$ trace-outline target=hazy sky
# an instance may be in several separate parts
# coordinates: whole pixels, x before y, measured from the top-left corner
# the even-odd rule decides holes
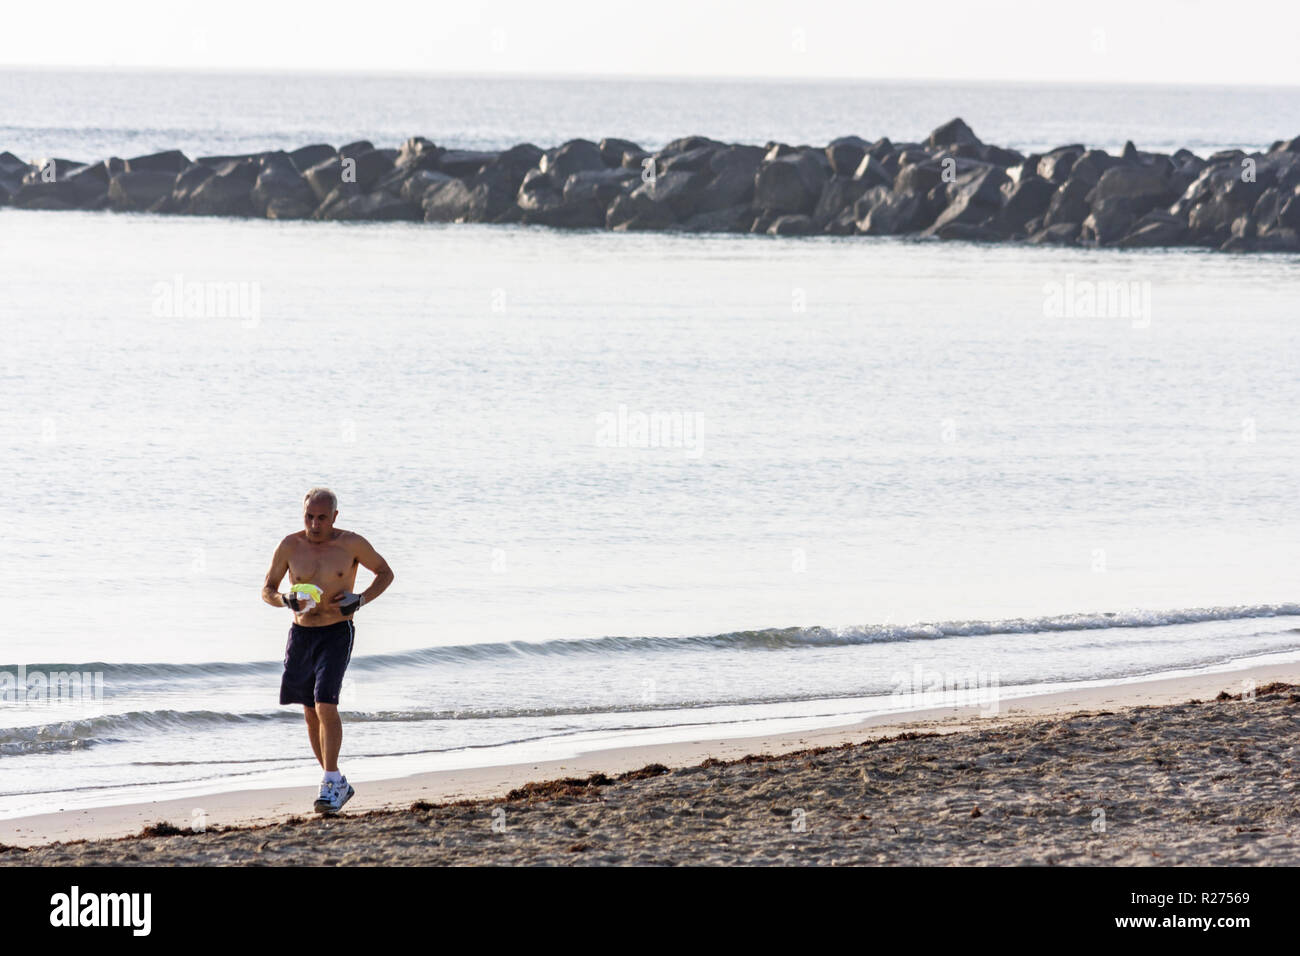
[[[444,7],[436,3],[245,0],[193,5],[167,0],[62,0],[58,3],[6,3],[0,35],[0,65],[190,67],[202,69],[595,74],[974,79],[1252,84],[1300,83],[1300,0],[1228,3],[1217,0],[1086,0],[1082,3],[930,0],[843,2],[772,0],[650,0],[646,2],[501,0]]]

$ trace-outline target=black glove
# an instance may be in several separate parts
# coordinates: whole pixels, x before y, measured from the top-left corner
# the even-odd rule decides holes
[[[364,598],[360,595],[353,595],[340,604],[338,608],[339,612],[345,616],[350,616],[364,604]]]
[[[296,592],[288,592],[290,593],[280,595],[283,604],[292,610],[296,613],[302,610],[303,603]]]

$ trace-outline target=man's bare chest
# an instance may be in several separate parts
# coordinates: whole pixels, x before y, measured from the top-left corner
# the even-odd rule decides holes
[[[355,572],[356,561],[345,547],[337,545],[299,545],[289,554],[289,569],[291,578],[296,583],[309,582],[327,589],[331,584],[349,584]]]

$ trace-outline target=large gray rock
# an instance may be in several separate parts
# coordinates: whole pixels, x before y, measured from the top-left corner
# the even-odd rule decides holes
[[[864,181],[842,176],[835,176],[826,182],[811,217],[811,222],[815,231],[823,231],[831,223],[840,219],[845,213],[849,214],[849,221],[853,222],[853,210],[856,203],[871,187]]]
[[[417,221],[420,217],[420,208],[384,191],[365,194],[344,194],[337,189],[314,214],[315,218],[334,221]]]
[[[398,196],[407,202],[418,205],[422,204],[424,194],[432,185],[457,181],[455,177],[426,168],[417,168],[403,180],[398,188]]]
[[[638,189],[628,194],[616,197],[607,211],[605,224],[608,229],[615,231],[641,231],[667,229],[675,225],[676,220],[671,211],[665,204],[656,203]]]
[[[500,160],[501,153],[496,151],[448,150],[439,157],[437,166],[438,170],[453,176],[468,179],[478,174],[484,168]]]
[[[525,178],[516,199],[520,223],[572,228],[597,228],[605,224],[605,205],[592,197],[571,202],[565,202],[562,189],[554,183],[551,176],[538,170],[531,170]]]
[[[416,136],[408,139],[400,149],[395,160],[395,165],[413,170],[419,169],[436,170],[439,160],[446,150],[422,136]]]
[[[1158,206],[1167,206],[1178,196],[1179,186],[1158,170],[1146,166],[1118,165],[1106,170],[1088,196],[1089,206],[1094,209],[1105,200],[1123,198],[1129,200],[1134,215],[1141,215]]]
[[[1017,166],[1024,162],[1025,156],[1018,151],[990,144],[979,147],[974,154],[983,161],[1005,168]],[[972,234],[969,238],[975,238]]]
[[[539,161],[538,168],[549,175],[557,183],[565,183],[569,176],[579,172],[601,170],[607,168],[598,145],[586,139],[576,139],[567,142],[554,150],[543,154]]]
[[[342,179],[342,156],[335,155],[306,170],[303,176],[309,187],[320,202],[340,187],[346,193],[356,194],[360,191],[355,182],[345,183]]]
[[[653,166],[655,162],[653,154],[647,151],[641,150],[628,150],[624,152],[620,165],[624,168],[635,170],[639,172],[646,168],[649,165]]]
[[[991,166],[964,174],[947,186],[946,193],[949,203],[930,226],[923,231],[923,235],[937,235],[946,227],[954,224],[977,225],[988,222],[1000,211],[1001,187],[1009,182],[1008,177],[999,167]]]
[[[976,202],[999,207],[1003,200],[1002,190],[1010,190],[1012,184],[1003,169],[981,162],[960,165],[957,177],[952,181],[944,185],[945,200],[950,204],[963,196],[968,196]]]
[[[1171,157],[1177,169],[1181,172],[1192,175],[1193,178],[1201,172],[1207,164],[1205,160],[1186,149],[1179,149]]]
[[[30,164],[8,151],[2,151],[0,155],[0,176],[14,177],[20,180],[30,170]]]
[[[899,144],[883,157],[879,156],[876,157],[895,180],[903,168],[909,166],[927,162],[933,158],[927,150],[919,146]]]
[[[38,179],[33,182],[23,182],[10,197],[10,203],[19,209],[64,211],[78,208],[80,202],[76,189],[68,181],[46,181]]]
[[[107,193],[110,175],[108,164],[104,162],[100,162],[79,169],[72,172],[65,179],[72,187],[79,206]]]
[[[257,215],[266,216],[272,203],[277,200],[284,200],[279,209],[286,210],[294,208],[285,204],[290,200],[297,206],[313,207],[317,201],[315,193],[299,173],[295,164],[290,156],[277,156],[263,161],[261,170],[250,192],[250,199]]]
[[[1300,230],[1300,191],[1283,197],[1276,217],[1275,226],[1280,227]]]
[[[68,179],[71,174],[87,168],[88,164],[63,158],[49,157],[43,157],[32,164],[22,178],[22,183],[55,182],[60,182]]]
[[[611,167],[623,165],[624,156],[628,153],[646,155],[647,151],[643,149],[637,144],[629,140],[617,138],[604,138],[598,143],[598,148],[603,164]]]
[[[670,171],[649,182],[641,182],[630,195],[642,197],[667,209],[675,222],[701,211],[698,199],[709,179],[702,173],[683,171]]]
[[[214,168],[205,164],[194,163],[175,178],[170,194],[150,207],[150,211],[171,213],[188,212],[188,207],[195,191],[200,186],[217,174]]]
[[[821,193],[823,178],[818,167],[806,154],[795,152],[763,163],[756,174],[754,204],[756,208],[778,214],[807,214],[812,211]]]
[[[365,153],[371,151],[376,147],[368,140],[359,140],[343,145],[338,151],[339,156],[346,158],[356,158]]]
[[[207,179],[194,189],[185,212],[196,215],[235,216],[251,216],[256,211],[250,195],[252,186],[245,177],[233,169],[223,174],[219,173]]]
[[[546,206],[558,204],[562,197],[562,183],[556,183],[552,177],[540,169],[532,169],[525,175],[517,192],[516,200],[519,207],[526,212],[536,210]]]
[[[636,172],[618,167],[603,167],[599,169],[582,170],[569,175],[565,182],[562,192],[563,202],[570,203],[588,200],[596,200],[605,207],[619,194],[629,191],[642,181]]]
[[[1278,225],[1278,217],[1287,197],[1275,186],[1270,186],[1264,191],[1251,209],[1250,216],[1258,225],[1259,229],[1264,230]]]
[[[1116,157],[1110,156],[1105,150],[1088,150],[1074,161],[1069,170],[1069,178],[1086,183],[1090,188],[1098,183],[1104,173],[1113,167],[1121,165],[1121,161]]]
[[[370,192],[375,188],[375,184],[380,178],[394,169],[396,152],[391,150],[370,149],[355,155],[354,180],[361,192]],[[351,157],[344,157],[345,161]]]
[[[944,182],[943,177],[945,166],[940,161],[927,158],[920,162],[910,163],[901,166],[893,183],[893,190],[899,193],[924,194]]]
[[[517,190],[523,178],[528,171],[538,166],[545,153],[538,147],[530,143],[519,144],[501,152],[494,163],[485,168],[496,168],[505,172],[513,184],[512,189]]]
[[[662,160],[705,147],[711,147],[717,149],[725,148],[726,144],[706,136],[696,135],[690,135],[670,142],[655,154],[658,159]]]
[[[1084,242],[1095,242],[1101,245],[1109,245],[1115,243],[1128,234],[1137,219],[1132,202],[1127,196],[1108,197],[1093,204],[1090,214],[1082,223],[1081,238]]]
[[[125,172],[132,173],[148,172],[153,173],[164,172],[169,173],[174,177],[191,164],[182,152],[174,150],[130,158],[125,161]]]
[[[869,235],[891,235],[917,232],[927,227],[934,218],[932,211],[922,196],[911,193],[900,193],[886,190],[882,187],[875,187],[860,201],[856,209],[859,213],[858,232]]]
[[[1300,252],[1300,230],[1287,227],[1276,227],[1265,231],[1261,231],[1254,241],[1254,247],[1255,251],[1278,252]]]
[[[522,212],[515,203],[516,186],[511,172],[499,164],[487,167],[468,183],[471,187],[469,201],[464,217],[465,222],[502,222],[519,221]]]
[[[891,186],[894,178],[882,163],[876,157],[866,152],[859,163],[851,172],[854,179],[864,184],[865,188],[871,188],[878,185]]]
[[[464,218],[469,211],[472,189],[462,180],[451,176],[445,181],[433,184],[422,194],[421,204],[423,211],[423,217],[426,222],[455,222]]]
[[[1080,144],[1057,147],[1042,156],[1037,163],[1037,175],[1059,186],[1066,181],[1075,162],[1087,152],[1084,146]]]
[[[694,208],[696,214],[713,212],[752,202],[756,173],[762,161],[763,151],[756,147],[744,146],[730,146],[713,152],[709,162],[710,175],[699,189]]]
[[[1007,236],[1027,233],[1026,224],[1036,218],[1041,218],[1046,212],[1057,188],[1052,182],[1037,176],[1029,176],[1018,181],[1007,190],[1005,199],[994,223],[995,227]]]
[[[668,156],[659,160],[656,168],[659,174],[672,171],[683,171],[696,172],[711,168],[710,163],[712,157],[721,147],[706,145],[692,150]]]
[[[1167,215],[1159,218],[1143,217],[1126,236],[1122,237],[1115,245],[1122,248],[1139,248],[1184,245],[1188,242],[1189,237],[1186,224],[1176,217]]]
[[[175,173],[157,170],[126,171],[111,177],[108,192],[108,199],[111,208],[117,211],[145,211],[165,196],[169,196],[177,178]]]
[[[1043,221],[1043,226],[1047,227],[1064,222],[1073,223],[1077,227],[1090,212],[1090,206],[1087,198],[1093,187],[1086,179],[1071,177],[1053,194]]]
[[[933,130],[927,141],[927,145],[932,149],[946,146],[967,145],[978,147],[983,145],[968,125],[960,118],[955,118]]]
[[[289,158],[299,173],[304,174],[307,170],[336,156],[336,150],[331,146],[323,144],[314,144],[299,148],[288,153]]]
[[[375,192],[351,198],[349,202],[355,219],[371,221],[418,221],[421,213],[420,207],[384,192]]]
[[[857,136],[845,136],[834,140],[824,148],[835,176],[852,177],[864,158],[867,154],[871,144]]]
[[[1200,242],[1215,244],[1223,242],[1231,233],[1233,222],[1253,208],[1254,202],[1247,191],[1229,191],[1214,196],[1195,206],[1188,213],[1188,228],[1193,238]]]
[[[759,147],[748,145],[733,145],[723,147],[712,154],[709,165],[711,170],[716,174],[721,172],[725,169],[738,168],[746,172],[752,177],[764,161],[764,151]]]
[[[263,157],[255,159],[247,157],[228,159],[222,162],[213,164],[214,173],[217,175],[241,179],[251,189],[260,171]]]

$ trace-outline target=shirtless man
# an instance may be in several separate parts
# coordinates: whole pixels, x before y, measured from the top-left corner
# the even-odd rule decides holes
[[[341,745],[342,727],[338,712],[339,693],[351,653],[355,629],[351,615],[383,593],[395,578],[384,559],[357,533],[332,527],[337,517],[337,497],[327,488],[312,488],[304,497],[303,520],[305,530],[287,535],[276,548],[262,591],[262,601],[276,607],[289,607],[294,613],[285,652],[280,704],[303,704],[312,748],[325,773],[314,809],[323,813],[337,812],[356,792],[338,770],[337,760]],[[292,585],[313,584],[321,590],[319,606],[303,593],[281,593],[278,588],[287,572]],[[375,574],[373,584],[360,595],[352,594],[358,564]]]

